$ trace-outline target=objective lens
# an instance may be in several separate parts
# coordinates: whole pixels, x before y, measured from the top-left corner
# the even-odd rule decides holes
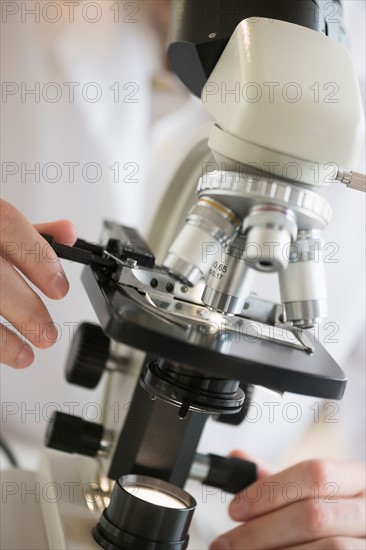
[[[288,260],[284,252],[293,241],[296,240],[297,232],[297,226],[295,214],[290,210],[270,205],[262,205],[253,207],[244,221],[243,228],[246,238],[246,249],[245,260],[249,266],[258,271],[265,272],[280,272],[287,268],[288,264]]]
[[[291,246],[289,257],[290,262],[288,268],[279,274],[279,279],[284,318],[285,322],[291,322],[296,326],[303,328],[311,328],[320,320],[328,316],[327,305],[327,295],[325,274],[322,251],[323,247],[323,242],[320,235],[320,231],[299,231],[299,239]]]
[[[216,261],[212,266],[207,276],[206,283],[202,298],[203,303],[212,309],[221,313],[230,314],[240,314],[244,307],[246,299],[250,292],[256,272],[249,267],[244,260],[245,243],[246,241],[243,236],[238,236],[224,251],[220,262]]]
[[[185,491],[171,484],[161,480],[145,476],[135,475],[127,475],[121,477],[114,486],[109,506],[104,511],[93,533],[98,544],[107,550],[183,550],[187,548],[189,538],[188,531],[196,505],[195,500]]]
[[[200,198],[198,202],[189,212],[185,225],[171,246],[166,259],[163,264],[167,271],[185,284],[192,286],[198,283],[201,278],[206,275],[211,265],[221,254],[221,247],[226,245],[240,229],[241,221],[232,210],[212,199],[204,196]]]

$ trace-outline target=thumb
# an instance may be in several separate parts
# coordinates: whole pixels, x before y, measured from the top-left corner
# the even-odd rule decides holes
[[[268,466],[257,462],[254,458],[247,453],[240,450],[235,450],[230,453],[230,456],[240,459],[244,460],[248,460],[256,463],[257,467],[257,479],[259,480],[269,476],[275,473]],[[229,513],[232,519],[237,522],[241,518],[242,514],[242,502],[241,493],[238,493],[229,505]],[[246,487],[245,491],[249,489]],[[250,491],[250,485],[249,488]]]
[[[35,229],[40,233],[52,236],[57,243],[72,246],[74,245],[77,238],[77,232],[75,227],[70,221],[64,220],[61,220],[53,222],[38,224],[34,225]]]

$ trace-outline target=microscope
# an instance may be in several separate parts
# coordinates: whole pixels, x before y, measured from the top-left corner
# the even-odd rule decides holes
[[[341,399],[348,380],[324,347],[313,337],[311,329],[327,316],[327,293],[322,255],[322,232],[331,220],[332,210],[321,194],[322,188],[340,183],[365,192],[365,177],[350,171],[357,160],[364,140],[363,106],[356,78],[346,48],[340,1],[296,0],[174,0],[169,58],[173,70],[215,120],[201,131],[185,155],[156,214],[146,243],[136,230],[106,220],[99,245],[79,240],[72,249],[48,240],[60,257],[86,264],[81,279],[101,325],[82,323],[76,332],[66,364],[66,379],[72,384],[95,389],[102,376],[107,378],[102,425],[56,411],[46,433],[46,446],[61,452],[47,451],[38,478],[48,483],[83,482],[84,492],[54,506],[44,502],[39,505],[47,548],[126,550],[182,550],[189,545],[189,528],[197,502],[184,488],[189,478],[235,495],[256,480],[256,464],[235,458],[196,453],[208,417],[235,427],[245,420],[254,387],[330,399]],[[257,273],[277,274],[282,303],[272,303],[251,293]],[[112,402],[130,403],[123,418],[113,422]]]

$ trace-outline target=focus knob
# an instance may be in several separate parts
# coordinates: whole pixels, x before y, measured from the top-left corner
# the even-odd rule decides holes
[[[66,363],[66,378],[69,383],[91,389],[95,388],[99,382],[105,368],[109,356],[110,340],[104,333],[99,325],[88,323],[82,323],[77,329]]]
[[[46,432],[45,443],[47,447],[70,453],[75,453],[94,457],[98,451],[103,450],[104,434],[104,429],[102,425],[84,420],[81,418],[56,411],[53,415],[51,419]]]

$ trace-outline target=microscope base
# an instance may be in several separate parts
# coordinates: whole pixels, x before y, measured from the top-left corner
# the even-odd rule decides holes
[[[88,507],[85,496],[94,484],[92,480],[97,480],[98,462],[93,459],[46,450],[44,453],[39,470],[35,472],[23,470],[9,470],[1,472],[2,498],[1,514],[1,548],[8,550],[39,550],[101,550],[91,534],[100,517],[100,509],[96,507],[94,511]],[[189,547],[196,550],[207,548],[207,544],[202,543],[191,528]]]
[[[93,550],[99,548],[92,536],[91,531],[99,519],[100,511],[90,511],[83,497],[92,480],[97,478],[92,472],[96,472],[96,461],[82,457],[71,456],[53,451],[46,451],[43,456],[39,470],[35,472],[20,470],[10,470],[2,472],[2,484],[3,502],[8,506],[2,506],[1,517],[2,530],[1,535],[1,547],[10,550],[49,550],[53,549],[66,550]]]

